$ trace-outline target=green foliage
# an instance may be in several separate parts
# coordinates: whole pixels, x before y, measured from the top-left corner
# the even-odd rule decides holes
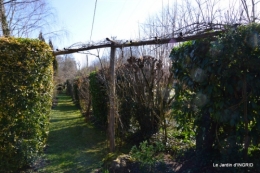
[[[0,41],[0,130],[0,172],[15,171],[31,163],[36,155],[40,153],[45,145],[48,129],[49,115],[51,110],[53,86],[52,82],[53,78],[53,62],[54,58],[50,48],[47,44],[38,40],[25,39],[21,38],[1,38]]]
[[[79,78],[76,78],[72,79],[67,79],[66,83],[67,87],[66,91],[68,95],[69,95],[73,98],[72,99],[76,106],[80,106],[79,101],[79,92],[78,94],[79,90],[78,88],[79,86]]]
[[[93,113],[93,115],[95,119],[95,124],[104,128],[107,127],[107,123],[108,107],[108,97],[105,85],[103,81],[101,80],[100,75],[98,72],[94,71],[95,72],[90,73],[89,78],[89,89],[91,94]]]
[[[112,153],[108,153],[102,160],[103,164],[102,163],[103,173],[104,171],[105,170],[109,169],[113,163],[113,161],[117,159],[122,153],[116,152]]]
[[[163,159],[159,156],[158,158],[158,153],[163,151],[165,150],[165,146],[161,142],[157,142],[153,145],[149,145],[147,141],[143,141],[145,142],[141,142],[139,148],[138,148],[135,146],[133,146],[130,152],[130,155],[137,161],[141,162],[142,165],[147,165],[152,166],[157,162],[155,161],[160,161]]]
[[[195,135],[193,131],[192,132],[188,132],[185,130],[178,130],[180,131],[174,130],[172,134],[172,138],[173,137],[177,139],[181,139],[183,143],[189,143],[191,142],[190,138],[191,140],[194,136]]]
[[[107,169],[102,172],[106,173],[109,173],[109,170]]]
[[[260,120],[258,115],[260,114],[260,104],[259,100],[260,96],[259,66],[260,62],[260,24],[253,24],[246,26],[242,26],[235,30],[231,30],[223,34],[213,41],[207,39],[203,40],[190,41],[172,50],[171,55],[173,62],[174,75],[178,81],[175,87],[175,100],[173,107],[176,118],[180,127],[187,129],[187,123],[194,123],[194,128],[196,131],[196,144],[197,150],[204,151],[204,154],[216,149],[221,155],[224,162],[241,161],[247,155],[247,149],[250,143],[257,146],[260,142],[259,140],[260,130]],[[246,154],[242,155],[242,149]],[[245,139],[250,136],[248,141]]]
[[[73,92],[74,98],[74,102],[76,106],[80,106],[79,101],[79,78],[75,78],[77,79],[74,79],[73,86],[73,91],[74,93]]]
[[[53,68],[56,73],[58,69],[58,63],[56,58],[54,58],[53,61]]]
[[[91,117],[90,116],[91,101],[91,97],[89,89],[89,79],[87,75],[87,77],[83,76],[82,76],[78,78],[76,83],[77,87],[77,91],[78,103],[80,107],[82,114],[87,118]]]
[[[67,79],[66,82],[66,93],[71,96],[73,100],[75,99],[74,90],[73,84],[73,80],[69,79]]]
[[[119,103],[118,108],[119,113],[122,124],[122,127],[120,124],[118,130],[120,138],[121,139],[125,140],[128,136],[128,133],[131,126],[131,117],[133,117],[133,114],[134,102],[128,94],[128,92],[127,94],[128,88],[121,84],[125,81],[123,80],[122,82],[122,80],[124,76],[120,74],[116,73],[116,79],[117,77],[116,84],[116,90],[117,98]],[[117,73],[119,71],[118,69]]]

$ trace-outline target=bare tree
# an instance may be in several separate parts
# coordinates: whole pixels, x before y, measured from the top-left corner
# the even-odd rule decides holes
[[[0,10],[1,30],[3,35],[7,36],[11,36],[28,37],[32,32],[37,30],[37,31],[41,30],[50,23],[50,20],[54,18],[54,16],[52,10],[49,6],[46,0],[0,0],[0,4],[1,6]]]
[[[6,15],[4,4],[4,0],[0,0],[1,8],[0,6],[0,11],[1,25],[2,31],[4,36],[9,36],[10,34],[10,29],[9,29],[7,20]]]
[[[58,71],[56,76],[55,79],[56,84],[63,83],[68,79],[73,79],[77,72],[77,66],[76,62],[73,58],[69,57],[65,56],[67,57],[57,56],[59,57],[56,57],[58,64]]]
[[[159,44],[161,38],[176,37],[183,37],[187,36],[200,34],[212,31],[220,30],[224,29],[228,26],[231,27],[242,24],[246,24],[259,21],[259,14],[257,10],[257,6],[260,1],[254,0],[207,0],[187,0],[179,1],[175,0],[170,4],[162,4],[162,8],[161,12],[149,17],[146,22],[139,25],[139,39],[150,39],[154,38]],[[150,55],[158,59],[162,60],[165,65],[170,65],[169,55],[174,43],[173,39],[173,43],[157,45],[153,45],[138,47],[140,54],[134,56],[139,56]]]
[[[260,1],[253,0],[247,1],[249,0],[241,0],[242,5],[243,9],[242,13],[243,12],[245,11],[245,15],[244,19],[249,23],[253,23],[257,21],[259,21],[259,15],[256,10],[257,10],[257,5]]]
[[[257,6],[260,1],[254,0],[200,0],[184,0],[180,2],[175,1],[175,2],[164,7],[162,11],[158,14],[154,16],[149,17],[146,23],[141,25],[143,32],[142,32],[145,37],[157,37],[182,36],[195,34],[199,34],[202,32],[207,32],[211,30],[222,29],[220,28],[227,25],[242,24],[246,24],[259,21],[259,14]]]

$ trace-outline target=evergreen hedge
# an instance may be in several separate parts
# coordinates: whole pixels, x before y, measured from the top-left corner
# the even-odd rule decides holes
[[[106,87],[104,81],[102,81],[100,76],[100,72],[99,72],[93,71],[95,72],[91,72],[89,76],[89,88],[91,96],[93,112],[93,115],[95,119],[95,125],[105,129],[107,126],[108,120],[107,122],[108,108],[108,101],[109,101]]]
[[[6,37],[4,38],[0,38],[0,130],[0,172],[14,172],[32,163],[35,158],[44,148],[48,132],[48,126],[50,110],[51,110],[53,86],[53,66],[54,58],[51,51],[51,48],[45,43],[36,39],[30,39]]]
[[[213,163],[238,163],[243,162],[254,163],[253,170],[259,170],[260,166],[258,157],[260,141],[260,83],[259,79],[260,71],[259,67],[260,61],[260,24],[251,24],[246,26],[240,26],[236,30],[232,29],[226,32],[213,41],[206,39],[187,42],[173,49],[171,53],[171,58],[173,62],[173,70],[175,77],[178,81],[175,86],[175,100],[173,106],[175,117],[181,130],[188,132],[196,131],[197,170]],[[229,172],[241,171],[233,167]],[[190,129],[190,123],[194,124],[194,129]]]

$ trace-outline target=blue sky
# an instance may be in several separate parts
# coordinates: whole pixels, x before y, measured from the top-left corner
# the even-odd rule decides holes
[[[150,15],[157,13],[162,9],[162,5],[168,4],[169,0],[97,0],[96,12],[93,31],[92,36],[92,41],[97,42],[103,40],[107,37],[115,36],[119,39],[133,39],[138,37],[138,22],[141,23],[145,21],[148,17]],[[86,43],[90,41],[91,30],[94,11],[95,3],[96,0],[71,0],[67,1],[61,0],[53,0],[49,1],[51,6],[56,10],[58,24],[57,28],[64,29],[68,32],[68,37],[63,37],[55,42],[55,46],[61,49],[68,47],[75,43],[80,42]],[[81,67],[85,65],[86,55],[82,54],[73,54],[73,55],[77,61],[80,61]],[[93,60],[94,57],[92,57],[89,61]]]

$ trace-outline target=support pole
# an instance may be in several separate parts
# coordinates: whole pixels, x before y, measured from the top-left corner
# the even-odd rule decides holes
[[[109,91],[110,89],[109,98],[109,103],[110,101],[109,108],[109,113],[110,111],[109,118],[109,125],[108,123],[109,129],[109,134],[110,148],[110,152],[114,152],[115,150],[115,49],[117,49],[113,46],[111,46],[110,63],[110,82]]]
[[[88,55],[86,55],[86,66],[88,69]]]

